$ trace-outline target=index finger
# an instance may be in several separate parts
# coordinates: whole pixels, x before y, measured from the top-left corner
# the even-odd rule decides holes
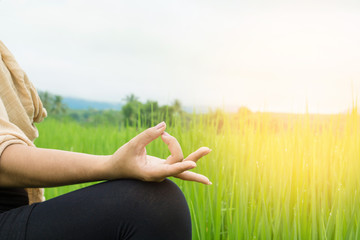
[[[153,127],[147,129],[142,132],[136,136],[132,139],[129,141],[131,142],[137,147],[142,148],[144,147],[157,138],[163,133],[166,127],[166,126],[165,122],[162,122],[157,125]]]
[[[162,136],[162,140],[168,145],[168,148],[171,154],[172,155],[168,157],[166,161],[166,163],[170,164],[182,161],[184,157],[183,154],[181,147],[179,143],[176,138],[172,136],[166,132],[165,132],[160,136]]]

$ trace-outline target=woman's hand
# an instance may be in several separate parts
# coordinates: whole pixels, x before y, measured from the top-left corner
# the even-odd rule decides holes
[[[166,124],[163,122],[155,126],[144,131],[119,148],[105,163],[105,171],[110,175],[110,179],[127,178],[133,178],[145,181],[161,181],[168,177],[173,176],[185,180],[198,182],[210,185],[211,183],[208,178],[200,174],[188,171],[189,170],[196,167],[196,162],[202,157],[212,151],[206,147],[202,147],[197,150],[184,159],[180,144],[178,142],[174,137],[165,132]],[[166,160],[147,155],[145,146],[160,136],[165,143],[167,144],[171,154]]]

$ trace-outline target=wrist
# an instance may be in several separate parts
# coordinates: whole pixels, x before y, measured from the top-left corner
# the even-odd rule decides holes
[[[97,164],[95,166],[94,170],[94,174],[98,180],[111,180],[115,179],[111,176],[111,167],[109,163],[110,161],[111,155],[100,155],[102,156],[97,156],[98,158]]]

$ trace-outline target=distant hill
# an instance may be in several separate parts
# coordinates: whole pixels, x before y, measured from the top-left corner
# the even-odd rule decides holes
[[[77,110],[86,110],[90,108],[100,110],[112,109],[113,110],[121,110],[123,104],[119,103],[104,102],[100,101],[95,101],[77,98],[71,97],[63,97],[63,103],[65,103],[70,109]],[[191,106],[183,106],[183,110],[186,112],[191,113],[195,110],[196,113],[206,113],[209,111],[209,107],[205,106],[189,107]]]
[[[122,105],[121,103],[113,103],[97,101],[94,101],[82,99],[69,97],[63,97],[63,101],[70,109],[79,110],[85,110],[91,108],[93,109],[104,110],[108,109],[119,110],[121,109]]]
[[[119,103],[105,102],[99,101],[95,101],[83,99],[71,97],[63,97],[63,103],[65,103],[70,109],[77,110],[86,110],[90,108],[100,110],[112,109],[113,110],[121,110],[123,104]],[[197,113],[208,113],[210,109],[214,110],[214,112],[216,108],[203,105],[199,105],[201,106],[184,106],[182,107],[183,111],[187,112],[188,113],[193,113],[194,111]],[[237,106],[227,106],[224,110],[230,112],[235,112],[239,109],[238,108]]]

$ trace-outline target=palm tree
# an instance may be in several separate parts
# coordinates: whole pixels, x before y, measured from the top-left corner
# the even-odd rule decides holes
[[[122,99],[127,103],[138,102],[139,98],[132,93],[132,94],[126,96],[125,99]]]
[[[54,99],[53,104],[51,111],[53,114],[58,115],[65,114],[67,109],[66,105],[62,103],[63,98],[61,96],[57,95],[56,95]]]
[[[175,99],[173,105],[174,111],[177,112],[181,112],[182,110],[182,105],[180,101],[181,100]]]
[[[175,99],[173,103],[172,108],[174,112],[173,112],[175,116],[181,115],[182,113],[182,105],[180,101],[181,100]]]
[[[47,110],[51,110],[52,100],[53,100],[51,95],[46,91],[44,92],[39,92],[39,95],[45,109],[46,108]]]
[[[126,104],[122,106],[122,110],[121,110],[125,121],[127,121],[130,126],[134,126],[135,125],[138,118],[138,113],[140,109],[142,104],[140,103],[138,99],[140,99],[133,94],[130,94],[123,99],[126,103]]]

